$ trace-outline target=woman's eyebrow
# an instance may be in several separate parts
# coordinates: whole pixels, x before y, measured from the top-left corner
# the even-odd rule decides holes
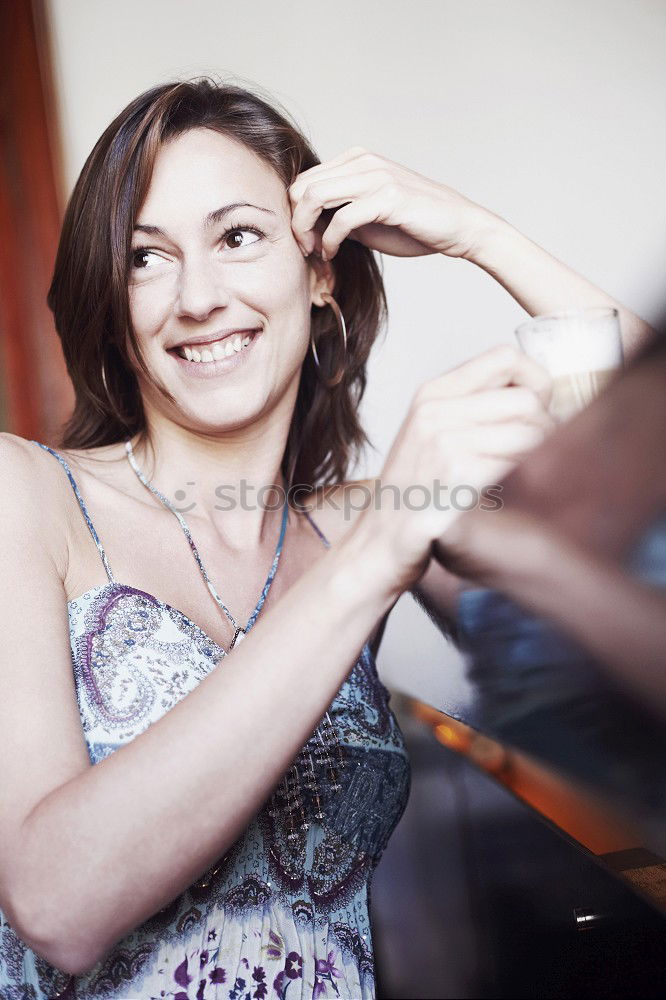
[[[247,202],[234,202],[226,205],[213,211],[207,215],[203,223],[207,226],[215,224],[221,221],[226,214],[238,208],[249,207],[275,216],[277,213],[270,209]]]
[[[220,222],[226,214],[238,208],[249,207],[275,216],[277,213],[270,209],[247,202],[234,202],[221,207],[209,213],[204,220],[204,225],[208,227]],[[148,235],[165,238],[169,238],[167,233],[159,227],[145,223],[137,223],[134,227],[134,232],[142,232]]]

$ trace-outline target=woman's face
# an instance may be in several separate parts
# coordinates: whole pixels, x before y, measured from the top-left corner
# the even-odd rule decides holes
[[[304,259],[292,233],[290,204],[284,184],[271,167],[243,145],[212,130],[196,128],[168,142],[158,153],[147,197],[139,212],[133,238],[129,282],[130,313],[135,333],[150,372],[177,400],[176,410],[138,373],[144,404],[191,429],[207,432],[243,428],[280,406],[289,420],[296,397],[300,369],[309,345],[311,303],[323,304],[318,293],[327,289]]]

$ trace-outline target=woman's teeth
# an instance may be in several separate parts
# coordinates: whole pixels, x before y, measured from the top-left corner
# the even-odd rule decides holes
[[[233,336],[206,346],[200,349],[184,346],[178,349],[179,355],[189,361],[204,363],[220,360],[239,352],[251,342],[251,336],[242,337],[237,334]]]

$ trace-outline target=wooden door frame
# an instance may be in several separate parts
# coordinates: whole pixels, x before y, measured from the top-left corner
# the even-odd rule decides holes
[[[54,444],[59,443],[61,428],[73,408],[73,392],[46,298],[52,274],[61,223],[63,200],[63,177],[45,0],[4,0],[0,5],[0,166],[0,352],[6,412],[4,431]]]

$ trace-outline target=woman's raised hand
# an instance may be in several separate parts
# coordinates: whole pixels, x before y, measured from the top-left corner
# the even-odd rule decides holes
[[[447,186],[429,179],[384,157],[355,145],[334,158],[302,172],[288,190],[292,208],[292,231],[305,256],[317,250],[325,260],[333,259],[345,237],[357,240],[371,249],[395,256],[417,256],[439,252],[456,258],[471,255],[482,235],[501,221],[498,217]],[[327,225],[319,221],[323,210],[336,210]]]
[[[479,495],[502,479],[528,451],[539,444],[555,425],[547,410],[551,387],[549,373],[511,345],[501,345],[480,355],[445,374],[421,384],[387,458],[375,490],[374,502],[358,521],[373,533],[378,531],[390,556],[392,583],[401,591],[411,588],[428,566],[434,540],[440,539],[461,514],[451,503],[451,491],[456,487],[468,487]]]

